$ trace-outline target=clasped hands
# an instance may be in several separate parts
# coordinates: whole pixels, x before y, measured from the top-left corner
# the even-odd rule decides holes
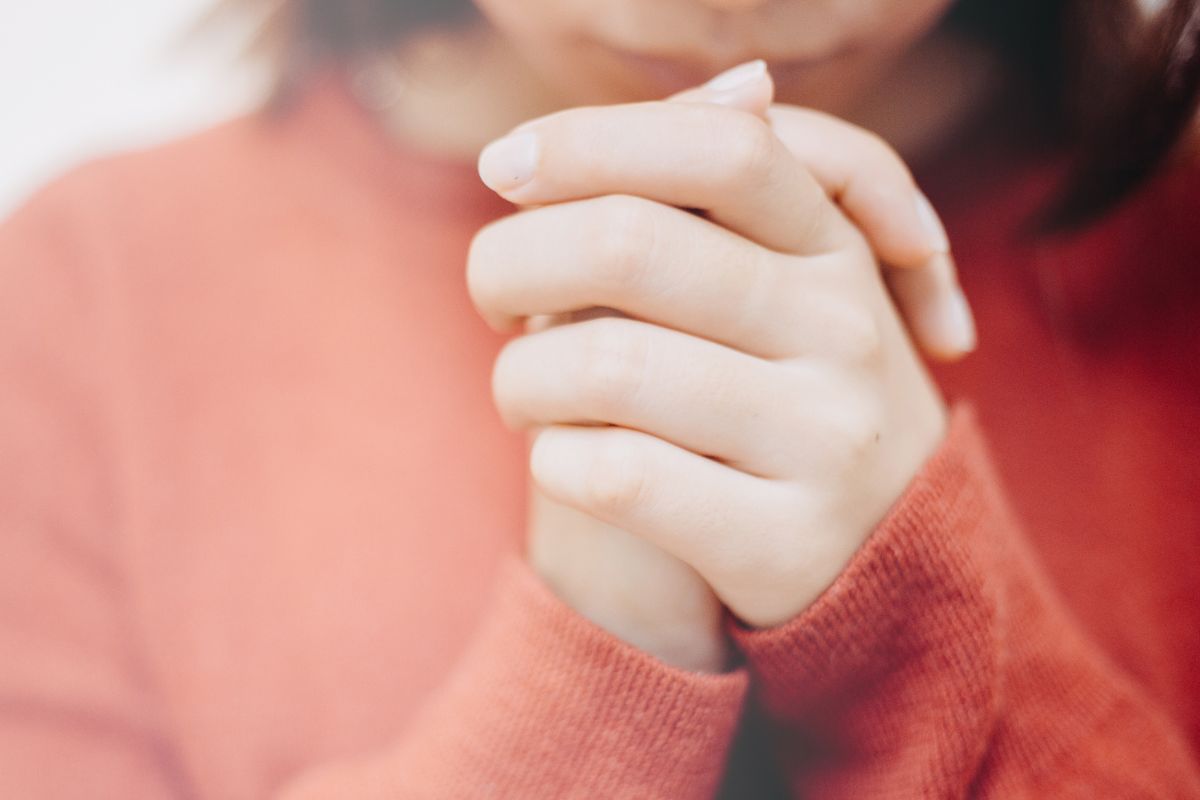
[[[528,121],[484,149],[478,165],[483,181],[521,209],[482,228],[471,242],[467,268],[468,291],[481,316],[498,332],[522,332],[503,346],[492,374],[493,399],[506,426],[531,432],[530,560],[552,588],[575,608],[636,646],[685,668],[720,670],[724,659],[715,612],[721,602],[746,625],[778,626],[810,606],[842,571],[944,436],[947,412],[909,337],[938,358],[955,358],[974,347],[974,331],[939,222],[902,161],[875,135],[825,114],[773,102],[773,85],[761,62],[742,66],[739,85],[705,85],[659,101],[571,108]]]

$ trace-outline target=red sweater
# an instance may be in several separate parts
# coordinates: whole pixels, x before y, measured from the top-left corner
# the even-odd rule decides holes
[[[954,408],[949,435],[843,575],[810,610],[776,629],[752,632],[729,625],[745,663],[724,676],[672,669],[593,626],[550,594],[519,558],[527,488],[525,438],[502,427],[488,392],[491,364],[503,342],[472,311],[463,279],[467,244],[480,225],[514,209],[480,184],[473,165],[398,149],[337,81],[323,82],[282,122],[245,118],[149,151],[97,160],[52,183],[0,228],[0,798],[688,798],[712,796],[726,772],[728,797],[766,797],[772,771],[791,797],[1200,797],[1200,594],[1200,473],[1198,285],[1200,170],[1180,167],[1089,234],[1031,247],[1010,234],[1045,181],[1017,175],[983,204],[945,210],[982,335],[978,354],[937,374]]]

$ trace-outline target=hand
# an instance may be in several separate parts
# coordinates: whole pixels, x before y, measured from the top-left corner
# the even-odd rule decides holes
[[[500,412],[513,427],[549,426],[538,433],[530,459],[536,485],[552,497],[662,547],[704,577],[736,614],[755,625],[777,624],[803,609],[840,571],[940,437],[944,412],[899,324],[866,239],[821,189],[814,174],[766,123],[738,110],[686,103],[651,103],[564,111],[520,126],[537,132],[540,148],[537,172],[521,187],[501,190],[516,203],[546,204],[486,226],[473,242],[468,274],[471,293],[485,318],[504,331],[522,317],[605,305],[632,315],[629,319],[596,319],[543,329],[510,342],[497,361],[493,383]]]

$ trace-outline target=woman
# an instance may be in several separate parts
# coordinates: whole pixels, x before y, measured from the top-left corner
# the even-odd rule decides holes
[[[97,160],[52,183],[0,228],[4,559],[0,559],[0,796],[161,798],[660,797],[1200,797],[1200,605],[1193,593],[1200,556],[1196,412],[1197,175],[1188,150],[1199,75],[1195,4],[1178,1],[1157,15],[1115,3],[850,2],[478,0],[479,15],[445,2],[290,0],[270,24],[282,79],[272,109],[152,150]],[[941,363],[930,382],[903,324]],[[975,310],[973,322],[952,270],[951,241]]]

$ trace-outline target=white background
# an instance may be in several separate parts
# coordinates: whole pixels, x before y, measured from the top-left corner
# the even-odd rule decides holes
[[[186,38],[212,0],[0,0],[0,219],[37,187],[81,160],[105,152],[148,145],[212,123],[250,107],[261,95],[264,85],[262,69],[239,65],[238,54],[244,47],[252,26],[248,20],[230,21],[200,37]]]

